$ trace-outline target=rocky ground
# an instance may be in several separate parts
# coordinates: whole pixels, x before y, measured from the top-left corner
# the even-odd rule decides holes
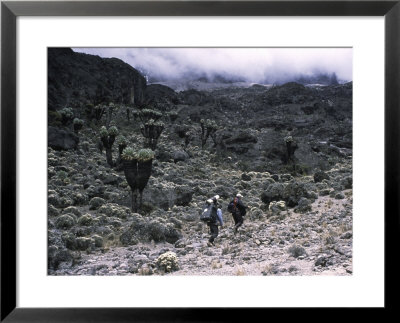
[[[324,86],[305,86],[295,83],[270,86],[254,85],[247,87],[219,86],[215,89],[208,83],[206,92],[190,89],[178,92],[164,85],[145,85],[139,73],[118,60],[107,61],[99,68],[99,58],[62,51],[60,55],[55,52],[48,57],[57,57],[50,65],[52,81],[48,94],[55,106],[49,107],[48,157],[48,275],[352,275],[352,83]],[[143,194],[143,205],[136,213],[131,210],[131,191],[119,161],[118,144],[114,143],[112,156],[115,166],[109,167],[105,152],[99,149],[99,135],[102,125],[116,126],[120,135],[125,136],[129,146],[138,149],[145,145],[136,111],[144,106],[158,110],[163,116],[164,128],[156,146],[151,175]],[[198,219],[206,199],[220,194],[225,225],[221,230],[214,246],[207,247],[208,227]],[[243,196],[243,202],[248,207],[243,227],[236,236],[232,232],[233,221],[226,209],[229,202],[239,191]],[[103,95],[98,101],[119,97],[138,104],[134,107],[116,101],[114,109],[97,120],[93,118],[94,103],[89,102],[97,92]],[[71,99],[73,115],[83,121],[82,129],[73,131],[73,125],[65,123],[58,109]],[[202,148],[200,122],[203,118],[215,121],[216,129],[214,140],[210,137]],[[115,71],[115,64],[119,73],[127,73],[127,85],[134,75],[132,91],[126,90],[124,84],[112,87],[118,77],[108,71]],[[291,137],[293,157],[289,159],[286,140]],[[107,92],[101,91],[104,73],[108,73]],[[58,76],[61,70],[64,75],[75,75],[72,83]],[[284,201],[284,207],[273,206],[278,201]],[[80,81],[79,75],[85,75],[86,84]],[[141,95],[133,100],[131,94],[137,92]],[[64,97],[57,94],[67,88]],[[123,87],[125,92],[117,96]],[[80,102],[81,93],[85,100]]]
[[[93,141],[86,151],[56,151],[49,148],[49,275],[145,275],[158,274],[181,275],[309,275],[324,274],[349,275],[352,271],[352,220],[351,159],[344,159],[328,171],[306,176],[293,176],[289,174],[271,174],[267,172],[239,172],[234,163],[213,162],[216,158],[215,154],[193,148],[192,157],[185,161],[155,162],[152,175],[144,194],[144,209],[140,214],[130,212],[130,190],[123,173],[113,170],[106,164],[104,154],[98,153]],[[198,220],[204,200],[215,194],[221,194],[225,224],[213,247],[207,247],[208,228]],[[243,227],[236,236],[232,232],[233,221],[226,208],[230,198],[239,191],[243,194],[248,210]],[[157,266],[157,257],[169,251],[176,253],[178,270],[166,273]],[[273,211],[268,208],[269,200],[291,200],[297,206],[281,211]]]
[[[111,247],[88,253],[81,253],[76,265],[72,267],[67,263],[51,274],[59,275],[150,275],[154,274],[183,275],[327,275],[348,275],[352,273],[351,191],[344,192],[351,199],[338,200],[327,197],[318,198],[311,206],[315,211],[304,214],[287,213],[282,220],[255,220],[250,216],[239,233],[234,235],[231,228],[233,221],[225,214],[226,227],[222,229],[214,247],[208,247],[206,243],[208,235],[205,227],[200,228],[193,234],[185,234],[185,237],[174,244],[166,243],[142,243],[128,247]],[[178,270],[170,273],[158,270],[156,263],[158,257],[168,251],[176,253],[178,260]]]

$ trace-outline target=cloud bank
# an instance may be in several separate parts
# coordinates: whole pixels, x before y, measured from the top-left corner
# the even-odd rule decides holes
[[[352,81],[352,48],[346,48],[73,48],[74,51],[105,57],[114,57],[119,58],[148,76],[150,80],[159,81],[206,78],[212,80],[224,78],[230,80],[263,83],[281,83],[294,80],[301,76],[310,77],[320,74],[330,75],[335,74],[340,82]]]

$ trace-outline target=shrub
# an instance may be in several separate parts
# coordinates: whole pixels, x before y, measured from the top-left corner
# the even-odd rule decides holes
[[[83,120],[78,118],[74,118],[73,120],[73,124],[76,125],[81,125],[81,127],[84,123],[84,122]]]
[[[291,136],[286,136],[284,139],[284,140],[286,143],[293,142],[293,137]]]
[[[157,258],[156,263],[157,267],[161,270],[167,273],[170,272],[175,271],[179,269],[178,259],[175,253],[171,252],[167,252],[162,254]]]
[[[145,162],[150,160],[154,158],[154,152],[150,149],[140,149],[136,154],[136,159],[141,162]]]
[[[77,133],[82,129],[84,122],[83,120],[76,118],[74,118],[73,123],[74,131]]]
[[[169,111],[171,112],[167,112],[169,113],[167,114],[171,122],[175,121],[177,119],[178,115],[177,111]]]
[[[278,212],[282,211],[286,209],[286,203],[283,201],[271,201],[269,205],[269,211],[274,212]]]
[[[161,118],[162,117],[162,113],[156,110],[145,108],[147,109],[140,110],[138,113],[139,118],[141,119],[143,123],[145,123],[149,121],[150,119],[157,120]]]
[[[151,119],[143,125],[141,127],[141,131],[142,135],[146,138],[146,145],[154,150],[156,148],[158,140],[164,128],[164,123],[160,121],[155,121]]]
[[[102,126],[99,133],[102,145],[106,148],[106,155],[107,163],[113,168],[114,164],[112,156],[112,147],[116,137],[118,133],[118,131],[117,127],[113,126],[108,129],[104,126]]]
[[[201,142],[202,148],[203,150],[205,145],[207,141],[207,140],[210,135],[212,136],[214,135],[218,128],[218,126],[214,120],[205,119],[207,120],[202,119],[200,120],[201,134]]]
[[[62,118],[61,114],[57,111],[53,111],[49,110],[48,113],[48,121],[49,125],[56,126],[60,126],[62,123]]]
[[[106,127],[104,126],[103,125],[100,129],[100,132],[99,133],[101,138],[107,137],[108,135],[108,131]]]
[[[116,143],[119,145],[124,145],[126,146],[128,142],[125,136],[121,135],[116,138]]]
[[[89,209],[91,210],[95,210],[97,209],[104,204],[105,204],[105,200],[103,198],[97,197],[93,197],[90,201],[89,203],[90,207]]]
[[[75,223],[75,220],[73,216],[69,214],[59,216],[56,220],[55,223],[56,228],[61,229],[67,229],[71,228]]]
[[[132,147],[128,147],[124,149],[122,153],[122,159],[127,160],[132,160],[136,159],[136,155],[135,151]]]
[[[92,216],[89,214],[85,214],[81,216],[78,220],[78,224],[82,226],[88,226],[92,224],[93,220]]]
[[[114,136],[114,137],[118,135],[118,130],[116,126],[113,126],[109,128],[108,133],[110,136]]]
[[[297,258],[301,256],[306,255],[306,252],[304,248],[300,246],[294,245],[288,249],[289,254],[294,257]]]

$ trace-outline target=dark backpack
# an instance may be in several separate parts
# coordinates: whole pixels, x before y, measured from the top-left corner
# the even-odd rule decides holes
[[[228,212],[232,212],[234,207],[234,203],[232,200],[228,205],[227,210]]]
[[[200,220],[207,223],[211,223],[216,221],[216,212],[214,212],[214,205],[210,204],[212,205],[206,205],[202,212],[200,216]]]

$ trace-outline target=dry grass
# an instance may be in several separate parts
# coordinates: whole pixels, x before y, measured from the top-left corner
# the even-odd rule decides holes
[[[114,238],[115,239],[106,239],[108,238],[103,239],[103,249],[108,250],[111,248],[118,247],[122,247],[122,242],[121,244],[119,235],[115,235]]]
[[[232,245],[226,244],[225,243],[222,249],[222,255],[225,255],[233,252],[234,251],[234,247],[233,249]]]
[[[238,267],[235,272],[234,274],[237,276],[243,276],[247,273],[245,271],[242,267]]]
[[[152,270],[148,267],[141,267],[138,271],[138,275],[147,276],[152,274]]]
[[[333,206],[333,202],[330,198],[325,204],[325,205],[327,208],[331,208]]]
[[[261,270],[263,271],[261,271],[263,275],[272,275],[273,273],[273,266],[271,265],[267,265]]]
[[[211,268],[214,269],[218,269],[222,268],[222,264],[218,261],[213,261],[211,264]]]

